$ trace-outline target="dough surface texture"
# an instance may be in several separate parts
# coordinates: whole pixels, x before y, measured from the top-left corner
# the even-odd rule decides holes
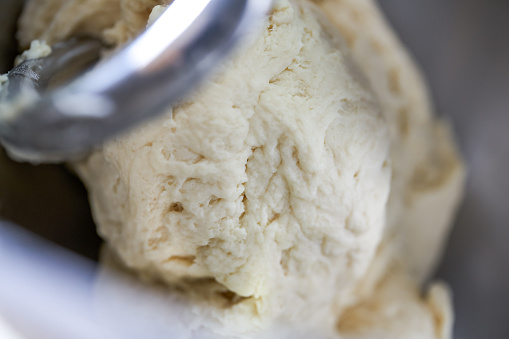
[[[462,191],[464,170],[447,125],[435,118],[423,80],[408,54],[391,32],[373,0],[277,0],[273,12],[221,66],[218,73],[204,82],[194,93],[169,109],[165,115],[109,142],[74,167],[89,191],[91,207],[99,232],[120,262],[147,280],[160,280],[209,306],[195,309],[196,317],[215,318],[214,332],[234,337],[249,336],[276,323],[319,331],[324,338],[449,338],[453,318],[446,287],[433,284],[423,299],[418,286],[430,275],[439,255]],[[22,47],[37,39],[52,43],[83,33],[98,35],[112,44],[121,45],[134,37],[165,8],[168,2],[149,0],[31,0],[21,17],[18,37]]]

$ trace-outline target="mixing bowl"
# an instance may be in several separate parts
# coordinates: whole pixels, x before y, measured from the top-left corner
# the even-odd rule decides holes
[[[509,28],[509,2],[502,0],[415,0],[411,1],[379,0],[380,4],[402,39],[420,64],[429,82],[439,114],[452,122],[467,164],[469,174],[465,197],[447,247],[443,262],[437,273],[437,277],[445,280],[452,286],[456,314],[455,339],[509,338],[509,272],[508,268],[509,248],[506,244],[509,233],[509,182],[506,178],[509,161]],[[17,253],[31,261],[34,256],[34,246],[53,253],[52,248],[60,245],[84,257],[96,260],[100,244],[91,219],[85,191],[79,181],[62,166],[34,166],[10,162],[0,150],[0,232],[16,239],[29,237],[19,229],[28,229],[51,243],[40,246],[40,240],[20,241]],[[23,2],[18,0],[0,0],[0,72],[6,72],[11,66],[16,50],[14,36],[15,21]],[[84,272],[76,275],[86,280],[94,269],[93,261],[86,261],[66,251],[56,250],[58,254],[80,264],[75,268]],[[7,220],[18,226],[4,226]]]
[[[509,57],[509,2],[502,0],[416,0],[412,1],[382,0],[381,4],[403,40],[417,59],[428,79],[438,112],[452,122],[468,168],[468,179],[464,201],[459,213],[441,266],[437,274],[451,285],[453,290],[456,315],[455,338],[468,339],[483,338],[496,339],[509,338],[509,247],[507,241],[509,234],[509,182],[507,175],[509,168]]]

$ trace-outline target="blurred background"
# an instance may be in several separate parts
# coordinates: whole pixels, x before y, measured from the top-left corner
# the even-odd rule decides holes
[[[452,121],[468,167],[469,176],[465,198],[447,248],[443,263],[436,275],[452,285],[456,314],[455,339],[475,339],[480,338],[497,339],[509,338],[509,202],[509,181],[506,177],[509,172],[509,0],[379,0],[380,4],[403,41],[421,66],[429,82],[438,114]],[[33,166],[9,162],[0,149],[0,219],[9,220],[37,233],[47,239],[91,259],[97,259],[100,240],[95,233],[84,189],[79,181],[61,166]],[[15,53],[13,35],[15,17],[11,15],[23,4],[21,0],[0,0],[0,73],[9,70]],[[59,254],[73,256],[67,251]]]
[[[452,121],[455,130],[468,167],[468,178],[466,194],[448,245],[445,257],[437,275],[452,285],[456,313],[455,338],[462,339],[486,338],[490,339],[509,338],[509,102],[509,0],[380,0],[380,4],[403,41],[420,64],[428,80],[438,113]]]

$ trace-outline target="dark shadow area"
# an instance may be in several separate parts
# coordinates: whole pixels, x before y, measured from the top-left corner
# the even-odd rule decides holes
[[[95,226],[92,219],[85,189],[79,179],[61,165],[45,165],[35,166],[13,162],[6,155],[0,148],[0,219],[8,220],[29,230],[44,238],[96,261],[101,241],[96,233]]]
[[[0,74],[4,73],[12,68],[12,62],[17,53],[17,46],[15,38],[16,20],[20,13],[23,1],[19,0],[0,0],[0,23],[2,23],[2,30],[0,33]]]

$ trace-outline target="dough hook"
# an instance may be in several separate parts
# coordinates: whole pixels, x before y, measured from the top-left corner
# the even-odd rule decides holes
[[[80,156],[107,139],[163,112],[166,107],[186,94],[222,60],[240,38],[259,23],[272,7],[272,0],[175,0],[157,20],[142,34],[122,49],[63,86],[58,85],[66,78],[98,60],[102,45],[98,40],[87,38],[78,38],[53,46],[53,53],[45,58],[25,61],[8,73],[7,93],[0,116],[0,139],[10,152],[19,158],[35,162],[42,161],[61,161]]]

